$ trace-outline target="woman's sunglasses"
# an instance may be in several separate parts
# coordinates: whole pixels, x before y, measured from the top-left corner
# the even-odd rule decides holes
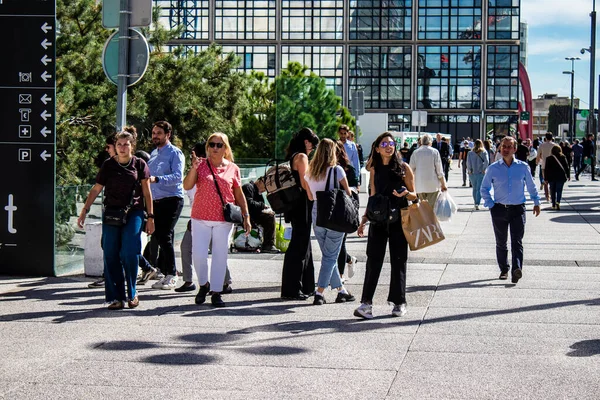
[[[214,148],[215,146],[220,149],[221,148],[224,146],[224,143],[209,142],[208,145],[210,148]]]
[[[387,142],[382,142],[380,143],[380,147],[384,148],[389,147],[395,147],[395,142],[391,141]]]

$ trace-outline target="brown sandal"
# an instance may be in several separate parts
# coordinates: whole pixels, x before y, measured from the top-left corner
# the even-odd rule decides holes
[[[124,308],[124,303],[121,301],[115,300],[109,304],[107,308],[110,310],[119,310]]]
[[[134,299],[128,301],[128,305],[130,309],[137,308],[135,307],[139,306],[139,301],[138,296],[135,296]]]

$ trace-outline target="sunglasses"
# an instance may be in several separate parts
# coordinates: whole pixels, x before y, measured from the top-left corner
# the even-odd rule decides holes
[[[395,142],[391,141],[387,142],[382,142],[380,143],[380,147],[384,148],[389,147],[395,147]]]
[[[209,142],[208,145],[210,148],[214,148],[215,146],[220,149],[221,148],[224,146],[224,143]]]

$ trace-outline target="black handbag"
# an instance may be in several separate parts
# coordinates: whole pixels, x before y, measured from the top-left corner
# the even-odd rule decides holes
[[[105,207],[103,214],[103,223],[107,225],[119,227],[126,225],[128,216],[129,206],[127,207]]]
[[[316,191],[317,207],[317,216],[316,225],[320,227],[326,228],[337,232],[352,233],[358,229],[359,223],[359,207],[358,200],[352,196],[348,196],[344,189],[340,189],[337,177],[336,167],[331,167],[327,177],[327,181],[325,191]],[[330,190],[329,185],[332,169],[334,172],[334,187]]]
[[[397,202],[390,201],[390,197],[377,193],[368,198],[367,209],[366,215],[369,221],[373,223],[387,223],[389,224],[397,222],[400,218],[400,208]]]
[[[234,204],[230,203],[225,203],[223,198],[215,175],[209,162],[207,158],[207,163],[213,177],[215,185],[223,206],[223,212],[225,221],[237,224],[243,224],[243,219],[242,213],[240,207]]]

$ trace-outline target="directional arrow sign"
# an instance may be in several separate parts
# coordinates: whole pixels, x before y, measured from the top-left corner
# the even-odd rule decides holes
[[[52,133],[53,132],[46,127],[45,127],[39,132],[45,137],[47,137],[47,135]]]
[[[45,33],[49,33],[47,32],[53,29],[53,27],[46,22],[41,26],[41,30]]]
[[[47,80],[53,76],[47,73],[49,72],[45,71],[44,72],[41,76],[41,77],[45,82],[49,81]]]
[[[43,104],[46,105],[47,105],[49,101],[50,103],[52,100],[52,98],[50,97],[46,94],[45,93],[41,99],[40,99]]]
[[[45,110],[44,110],[42,114],[40,116],[45,120],[43,121],[47,121],[48,117],[50,117],[53,115],[47,112],[49,111]]]
[[[41,44],[42,47],[46,50],[47,50],[49,46],[50,47],[52,46],[52,42],[50,42],[46,39],[44,39],[44,40]]]
[[[50,59],[47,55],[43,55],[45,56],[40,60],[45,66],[49,65],[47,64],[53,61],[51,57]]]
[[[49,154],[45,149],[40,155],[40,156],[44,161],[48,161],[46,160],[52,157],[51,154]]]

